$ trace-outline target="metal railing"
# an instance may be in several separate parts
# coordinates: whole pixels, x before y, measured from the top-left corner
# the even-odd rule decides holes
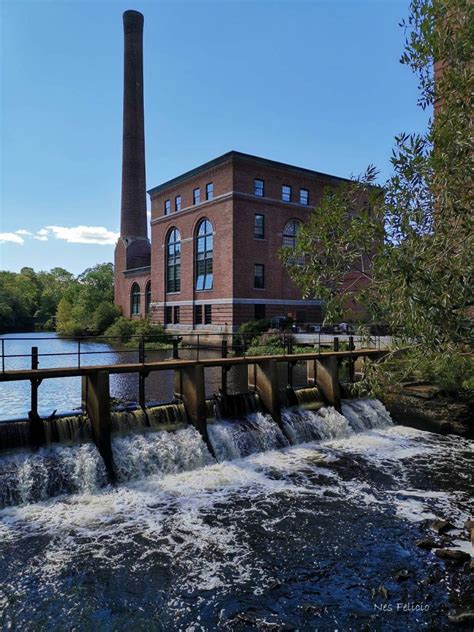
[[[127,354],[138,355],[138,362],[145,364],[148,352],[170,352],[170,357],[165,359],[178,359],[180,350],[190,353],[198,362],[203,353],[220,350],[220,357],[224,358],[230,355],[247,357],[259,355],[259,348],[263,354],[289,355],[295,352],[299,353],[330,350],[346,350],[355,349],[357,341],[366,348],[381,349],[381,335],[368,332],[367,326],[360,328],[354,327],[347,332],[342,332],[334,326],[320,325],[318,332],[308,332],[315,334],[315,339],[310,342],[296,342],[294,338],[295,334],[307,332],[296,331],[271,331],[260,333],[247,333],[185,332],[177,334],[165,333],[136,334],[125,337],[95,336],[70,337],[60,336],[24,336],[0,338],[2,372],[8,370],[8,360],[12,359],[31,358],[30,369],[38,369],[42,358],[77,358],[73,365],[79,369],[90,356],[112,356]],[[40,352],[38,345],[50,341],[68,341],[72,343],[70,351],[52,351]],[[8,347],[19,342],[34,342],[28,352],[22,353],[8,353]],[[89,345],[101,343],[108,345],[108,349],[90,349]],[[331,329],[336,335],[332,335],[327,331]]]

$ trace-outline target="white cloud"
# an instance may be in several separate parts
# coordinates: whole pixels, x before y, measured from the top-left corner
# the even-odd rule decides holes
[[[108,230],[104,227],[94,226],[81,226],[71,227],[49,226],[45,228],[38,232],[38,235],[46,236],[50,230],[57,239],[61,239],[71,243],[97,244],[102,245],[115,245],[120,234]]]
[[[47,236],[49,234],[49,230],[43,228],[37,231],[37,235],[41,236],[42,237]]]
[[[30,236],[33,234],[29,231],[24,229],[20,229],[15,231],[15,233],[18,235],[23,235]]]
[[[15,233],[10,232],[6,232],[4,233],[0,233],[0,243],[10,242],[22,245],[24,244],[24,239],[19,235]]]
[[[40,241],[47,241],[48,239],[47,235],[35,235],[33,238]]]

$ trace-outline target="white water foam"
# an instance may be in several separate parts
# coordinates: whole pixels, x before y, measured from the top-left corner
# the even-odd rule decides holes
[[[0,507],[13,504],[22,504],[44,500],[50,496],[65,493],[91,493],[99,489],[107,480],[104,464],[94,445],[90,444],[85,444],[78,446],[62,446],[58,445],[48,448],[42,448],[35,453],[27,452],[21,452],[9,455],[0,460]]]
[[[288,446],[289,443],[274,420],[268,415],[259,412],[250,414],[244,420],[234,421],[221,421],[209,424],[208,429],[209,438],[218,461],[232,460],[241,458],[255,453]]]
[[[133,435],[123,438],[113,438],[112,445],[117,475],[120,481],[135,480],[150,476],[161,476],[168,474],[200,468],[210,464],[214,461],[199,433],[194,427],[189,427],[173,432],[164,431],[144,434]]]
[[[305,410],[301,408],[289,409],[282,411],[282,419],[284,427],[293,444],[322,440],[329,440],[349,436],[352,432],[347,420],[344,416],[339,413],[332,407],[328,407],[315,411]]]

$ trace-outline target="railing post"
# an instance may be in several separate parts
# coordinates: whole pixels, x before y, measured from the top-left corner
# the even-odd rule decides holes
[[[197,348],[196,361],[199,361],[200,342],[200,335],[198,332],[197,337]]]
[[[352,383],[354,382],[355,373],[354,368],[355,370],[355,365],[354,358],[350,356],[349,361],[349,382]],[[354,351],[355,347],[354,342],[354,338],[351,334],[351,336],[349,336],[349,349],[351,352]]]
[[[5,344],[4,346],[5,341],[2,337],[2,372],[5,372]]]
[[[78,349],[77,353],[78,357],[78,368],[82,367],[81,366],[81,341],[79,337],[78,342]]]
[[[178,348],[178,344],[179,344],[177,339],[173,339],[172,342],[172,358],[175,359],[179,359]]]
[[[44,444],[46,439],[44,425],[38,413],[38,388],[41,382],[41,379],[35,378],[31,378],[31,409],[29,413],[30,437],[32,445],[37,446]],[[37,370],[39,365],[38,347],[31,347],[31,370]]]
[[[334,337],[333,342],[333,348],[335,352],[339,351],[339,339],[338,337]]]
[[[222,393],[227,395],[227,374],[228,370],[226,366],[221,366],[221,385]],[[223,338],[221,348],[221,358],[227,358],[228,352],[227,340]]]

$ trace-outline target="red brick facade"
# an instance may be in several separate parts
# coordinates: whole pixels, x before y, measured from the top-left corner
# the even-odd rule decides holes
[[[166,323],[170,328],[186,330],[229,331],[236,330],[241,323],[256,317],[291,316],[299,321],[316,322],[321,320],[321,307],[318,301],[304,301],[279,260],[278,253],[283,244],[283,233],[286,225],[293,220],[304,222],[321,197],[325,186],[336,186],[341,180],[335,177],[235,152],[231,152],[149,191],[152,209],[151,228],[151,270],[145,267],[119,275],[123,264],[120,243],[117,248],[117,278],[122,277],[115,300],[122,308],[124,315],[131,314],[131,289],[134,282],[138,283],[141,291],[140,315],[145,316],[145,285],[151,278],[151,317],[156,322]],[[213,289],[196,290],[197,229],[204,218],[211,222],[213,237],[212,261]],[[181,237],[181,285],[179,291],[166,292],[167,271],[166,240],[173,228],[178,229]],[[264,238],[255,237],[255,214],[264,216]],[[256,288],[254,277],[256,264],[263,273],[263,288]],[[264,181],[263,197],[255,194],[255,179]],[[291,201],[282,200],[282,186],[291,187]],[[308,204],[300,203],[300,190],[308,191]],[[212,183],[213,199],[206,199],[206,187]],[[200,188],[200,203],[194,203],[193,191]],[[175,210],[176,196],[180,196],[180,210]]]

